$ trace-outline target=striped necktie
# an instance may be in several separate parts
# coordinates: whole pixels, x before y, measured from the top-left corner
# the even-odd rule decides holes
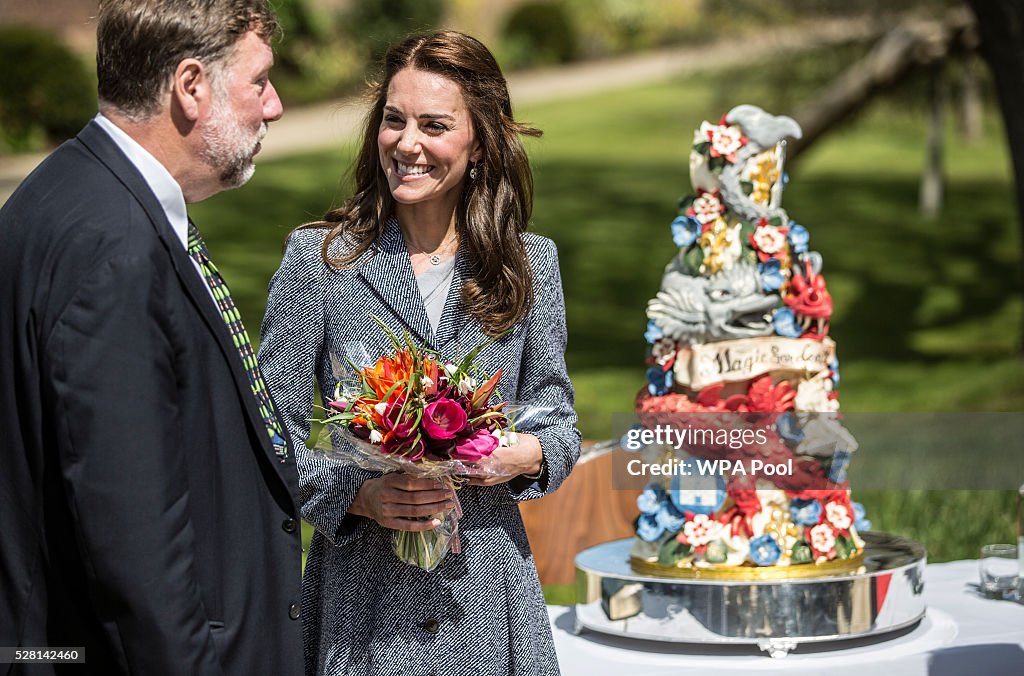
[[[212,293],[244,366],[254,395],[259,405],[259,409],[276,454],[284,462],[287,457],[287,449],[278,420],[274,414],[269,395],[250,342],[239,313],[228,288],[217,268],[209,257],[204,241],[194,223],[189,218],[188,231],[188,254],[197,262]]]

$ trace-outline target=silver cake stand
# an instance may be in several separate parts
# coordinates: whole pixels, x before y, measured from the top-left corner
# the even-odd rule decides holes
[[[866,543],[863,564],[850,572],[814,578],[752,581],[696,580],[656,577],[634,573],[630,565],[631,539],[610,542],[582,551],[576,558],[577,597],[575,627],[577,633],[585,629],[632,638],[685,643],[755,645],[773,657],[783,657],[802,643],[884,636],[917,623],[924,616],[923,579],[926,556],[923,546],[911,540],[886,533],[868,532],[861,535]]]

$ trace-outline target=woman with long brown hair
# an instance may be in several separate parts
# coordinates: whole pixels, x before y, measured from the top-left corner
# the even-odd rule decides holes
[[[258,360],[297,450],[304,516],[315,528],[305,570],[302,615],[308,674],[553,674],[558,672],[548,616],[517,503],[555,491],[578,458],[580,440],[564,358],[566,339],[564,307],[556,249],[550,240],[526,232],[532,208],[532,173],[519,136],[541,133],[514,120],[504,77],[490,52],[477,40],[453,31],[409,38],[388,51],[355,166],[355,192],[341,207],[292,234],[281,266],[271,284]],[[432,481],[338,465],[303,450],[309,431],[315,376],[322,396],[329,398],[335,385],[330,356],[343,354],[346,342],[362,341],[372,361],[394,348],[369,315],[373,314],[399,334],[407,330],[418,343],[455,362],[486,339],[493,339],[476,359],[486,373],[503,370],[499,388],[503,398],[547,407],[552,411],[522,434],[518,444],[494,451],[506,475],[474,480],[458,492],[466,516],[460,521],[461,553],[449,555],[430,573],[402,562],[392,553],[390,529],[419,531],[438,525],[422,518],[452,507],[452,496]]]

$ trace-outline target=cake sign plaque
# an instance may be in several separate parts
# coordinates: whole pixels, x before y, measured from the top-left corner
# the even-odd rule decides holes
[[[778,337],[763,337],[686,346],[678,350],[674,367],[674,375],[676,383],[697,390],[718,382],[742,382],[772,371],[787,371],[815,373],[828,368],[829,363],[835,358],[835,343],[827,337],[820,341],[808,340],[796,340]]]

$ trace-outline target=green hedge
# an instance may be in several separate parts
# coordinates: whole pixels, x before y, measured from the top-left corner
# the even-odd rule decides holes
[[[95,78],[81,61],[53,35],[31,28],[12,26],[0,28],[0,63],[4,63],[4,72],[0,80],[0,149],[25,150],[42,141],[59,142],[74,135],[96,111]]]

